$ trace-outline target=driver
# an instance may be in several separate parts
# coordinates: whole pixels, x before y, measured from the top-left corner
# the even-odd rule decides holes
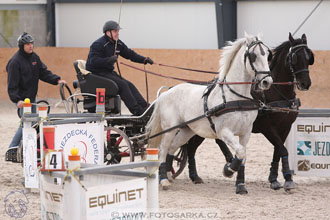
[[[136,87],[129,81],[118,75],[114,70],[114,63],[117,62],[118,56],[119,55],[134,62],[153,65],[153,61],[149,57],[145,57],[138,54],[132,50],[127,47],[119,38],[119,30],[121,29],[118,23],[114,21],[110,20],[105,23],[103,27],[103,31],[104,35],[92,43],[90,47],[90,51],[86,63],[86,69],[94,74],[111,79],[118,85],[119,90],[119,94],[127,107],[132,114],[138,116],[144,113],[148,106],[147,102],[145,100]]]

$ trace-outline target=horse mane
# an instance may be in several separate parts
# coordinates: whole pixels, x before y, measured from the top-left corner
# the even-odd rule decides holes
[[[280,57],[281,54],[285,51],[285,52],[288,51],[291,46],[291,44],[289,40],[287,41],[286,41],[281,44],[274,49],[273,50],[274,56],[271,62],[270,66],[270,70],[272,70],[275,66],[275,65],[279,63],[278,61]],[[295,38],[293,45],[303,44],[302,39],[298,38],[296,40]]]
[[[220,67],[219,70],[219,80],[222,81],[228,73],[230,69],[235,56],[241,48],[245,43],[246,42],[246,38],[240,38],[242,39],[238,39],[235,41],[234,42],[228,41],[226,46],[224,48],[223,46],[223,51],[221,55],[221,58],[219,62]]]

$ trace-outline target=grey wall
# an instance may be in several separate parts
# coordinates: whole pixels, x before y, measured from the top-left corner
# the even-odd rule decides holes
[[[140,2],[138,3],[123,3],[120,24],[123,28],[120,32],[120,39],[124,41],[129,47],[136,48],[155,48],[178,49],[218,49],[217,28],[215,2],[159,2],[155,3],[147,2]],[[56,20],[56,46],[65,47],[89,47],[94,40],[103,35],[102,28],[104,22],[111,19],[118,21],[120,9],[120,3],[56,3],[56,10],[55,14]]]
[[[31,34],[35,39],[35,46],[47,46],[47,27],[46,6],[45,4],[29,5],[8,5],[0,4],[0,47],[17,47],[17,39],[20,34],[25,31]],[[7,39],[9,43],[7,43],[5,39]]]
[[[237,6],[237,33],[238,37],[244,36],[244,31],[253,34],[263,33],[263,38],[264,43],[271,47],[277,46],[284,41],[288,40],[288,34],[289,32],[293,33],[309,14],[312,10],[319,2],[319,0],[314,0],[296,1],[292,0],[288,1],[261,1],[238,1]],[[330,7],[330,1],[323,1],[317,9],[296,34],[294,37],[300,37],[304,32],[307,36],[308,44],[311,49],[318,50],[330,50],[330,15],[329,11]]]

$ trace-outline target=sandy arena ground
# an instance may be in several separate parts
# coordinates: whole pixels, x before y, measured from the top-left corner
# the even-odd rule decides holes
[[[224,158],[213,140],[206,140],[197,152],[197,163],[199,174],[204,180],[205,184],[195,185],[189,180],[187,169],[177,178],[169,191],[160,191],[159,200],[160,211],[166,210],[167,214],[159,219],[258,219],[316,219],[321,220],[330,219],[329,203],[330,199],[330,178],[304,177],[293,176],[297,189],[288,194],[282,189],[278,191],[271,190],[267,181],[273,150],[272,145],[261,135],[253,134],[247,147],[246,178],[246,184],[249,191],[248,195],[235,195],[235,178],[227,179],[221,174],[225,162]],[[5,212],[4,199],[10,192],[23,189],[21,182],[23,176],[21,164],[15,164],[4,161],[4,156],[12,137],[18,126],[19,122],[15,107],[7,102],[1,102],[0,115],[0,131],[1,146],[0,153],[2,158],[0,162],[1,171],[0,178],[0,195],[1,205],[0,220],[11,219]],[[29,220],[41,219],[40,200],[38,191],[26,194],[29,201],[27,213],[22,219]],[[285,182],[281,175],[278,181]],[[174,218],[178,213],[182,218]],[[57,109],[58,112],[64,112],[64,109]]]

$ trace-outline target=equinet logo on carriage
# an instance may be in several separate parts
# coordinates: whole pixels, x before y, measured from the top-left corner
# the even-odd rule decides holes
[[[329,170],[330,168],[330,163],[311,163],[310,160],[298,160],[298,171],[308,171],[312,169],[321,170]]]

